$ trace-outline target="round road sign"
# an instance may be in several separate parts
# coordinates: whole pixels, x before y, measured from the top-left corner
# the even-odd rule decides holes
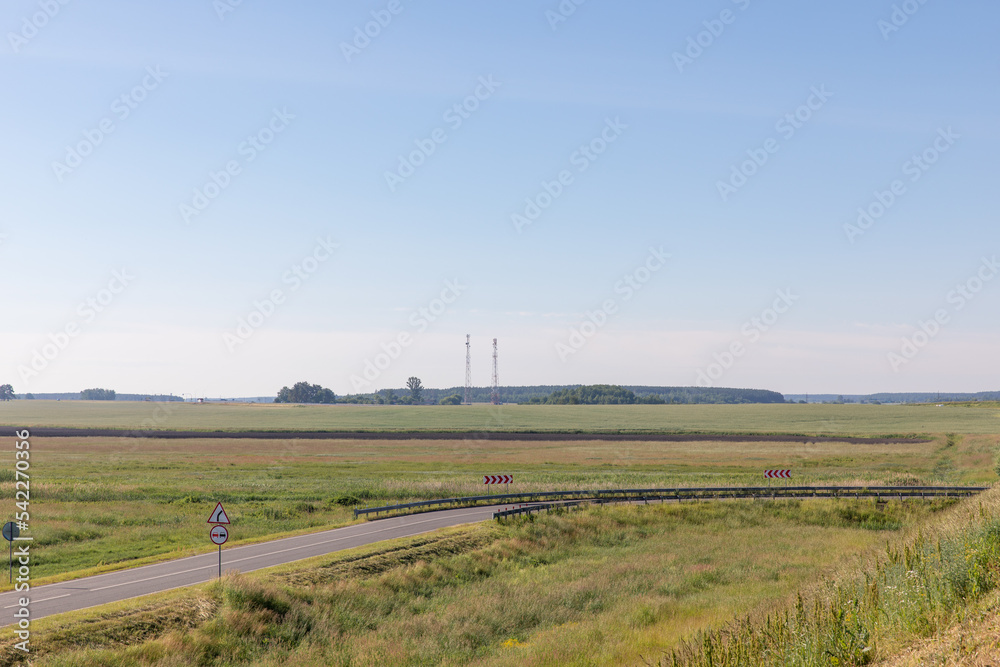
[[[13,522],[8,522],[2,527],[2,532],[3,538],[8,541],[12,541],[19,536],[20,531],[17,525]]]
[[[213,543],[220,546],[228,540],[228,530],[223,525],[215,525],[210,532],[210,536]]]

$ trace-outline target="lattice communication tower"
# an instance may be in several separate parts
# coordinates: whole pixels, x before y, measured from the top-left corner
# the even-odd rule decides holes
[[[498,362],[497,339],[493,338],[493,357],[492,380],[491,403],[495,405],[500,405],[500,397],[498,377]]]
[[[471,336],[467,334],[466,348],[467,348],[466,360],[465,377],[464,404],[471,404],[471,344],[470,340]]]

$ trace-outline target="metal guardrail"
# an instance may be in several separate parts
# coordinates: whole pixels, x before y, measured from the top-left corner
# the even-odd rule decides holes
[[[645,490],[637,495],[609,496],[565,502],[539,503],[493,512],[493,520],[557,508],[572,507],[591,503],[602,504],[617,502],[642,502],[672,500],[679,502],[685,500],[742,499],[849,498],[873,497],[879,500],[897,498],[960,497],[966,497],[985,491],[990,487],[788,487],[780,488],[758,487],[726,488],[724,493],[709,495],[696,495],[649,493]]]
[[[540,511],[546,511],[555,508],[563,508],[574,507],[593,503],[602,504],[615,501],[604,499],[596,499],[594,500],[581,500],[552,503],[544,503],[529,505],[498,511],[493,513],[493,519],[497,520],[503,518],[524,514],[528,514]]]
[[[423,512],[442,507],[468,507],[485,503],[492,504],[537,503],[564,499],[597,502],[644,500],[682,500],[744,498],[866,497],[903,497],[966,496],[985,491],[990,487],[948,486],[853,486],[822,486],[774,487],[685,487],[654,489],[626,489],[580,490],[502,494],[438,499],[359,509],[354,509],[354,517],[385,514],[398,516]]]

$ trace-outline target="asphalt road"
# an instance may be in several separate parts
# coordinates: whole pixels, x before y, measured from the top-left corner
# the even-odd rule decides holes
[[[218,550],[209,553],[161,563],[32,588],[28,593],[10,591],[0,594],[0,625],[13,624],[19,598],[29,597],[31,619],[77,610],[209,581],[218,576]],[[446,527],[492,519],[493,512],[504,506],[486,506],[430,512],[422,514],[384,519],[332,530],[256,544],[222,549],[222,569],[224,573],[230,571],[247,572],[386,540],[417,535]],[[206,523],[204,530],[206,544],[210,544],[209,536],[210,526]],[[230,526],[230,538],[239,531],[238,527]]]

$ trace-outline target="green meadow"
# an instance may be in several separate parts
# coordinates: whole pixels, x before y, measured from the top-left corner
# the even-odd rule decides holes
[[[358,405],[217,404],[20,400],[0,404],[0,425],[23,427],[63,427],[176,430],[245,431],[259,430],[364,431],[448,431],[479,432],[529,431],[614,432],[781,433],[827,435],[882,435],[930,433],[1000,434],[1000,407],[994,404],[980,407],[919,405],[890,406],[849,404],[655,405],[591,406],[573,405],[370,406]]]

